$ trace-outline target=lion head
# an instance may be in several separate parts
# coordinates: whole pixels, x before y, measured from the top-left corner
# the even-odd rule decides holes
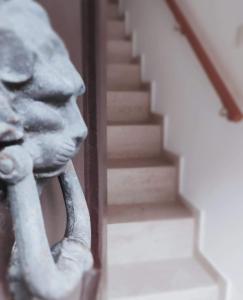
[[[30,154],[33,160],[35,175],[41,177],[47,177],[59,174],[70,159],[76,154],[82,140],[86,137],[87,129],[81,116],[76,102],[78,96],[84,93],[85,87],[83,81],[71,62],[69,56],[63,43],[52,29],[45,11],[36,3],[28,0],[10,0],[2,3],[0,11],[0,130],[0,145],[4,147],[11,143],[21,144]]]

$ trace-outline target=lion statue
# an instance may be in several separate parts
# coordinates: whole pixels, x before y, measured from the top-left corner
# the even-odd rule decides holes
[[[90,251],[90,221],[86,202],[71,160],[77,152],[81,143],[87,135],[87,130],[76,103],[78,96],[84,93],[85,89],[83,81],[71,62],[67,51],[63,43],[51,27],[47,14],[41,6],[32,0],[0,0],[0,148],[0,189],[10,208],[16,241],[12,251],[11,262],[9,268],[9,287],[15,300],[39,299],[52,300],[62,299],[71,293],[74,288],[79,284],[82,276],[92,265],[92,257]],[[58,175],[64,198],[67,214],[67,226],[64,238],[50,250],[47,240],[39,198],[44,183],[50,178]]]

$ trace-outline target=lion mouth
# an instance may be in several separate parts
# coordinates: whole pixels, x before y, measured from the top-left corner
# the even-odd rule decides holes
[[[73,158],[77,151],[77,148],[73,141],[67,141],[65,142],[64,142],[60,148],[59,148],[54,157],[53,164],[57,166],[61,166],[66,164],[71,158]]]
[[[36,177],[40,178],[49,177],[55,176],[61,173],[69,161],[74,157],[78,150],[77,146],[76,145],[72,139],[67,139],[69,140],[63,140],[58,143],[58,147],[56,144],[51,150],[50,145],[49,146],[48,156],[47,153],[43,153],[43,159],[40,163],[35,163],[34,174],[35,172]]]

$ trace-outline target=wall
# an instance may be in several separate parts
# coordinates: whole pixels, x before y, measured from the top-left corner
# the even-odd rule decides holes
[[[227,278],[232,285],[229,296],[229,300],[241,300],[243,292],[243,217],[243,123],[231,123],[219,115],[222,104],[184,36],[175,29],[176,23],[165,3],[161,0],[122,0],[121,6],[129,12],[129,18],[130,28],[135,32],[135,53],[144,54],[143,79],[154,82],[155,90],[151,108],[156,112],[165,115],[167,120],[165,144],[166,148],[184,157],[184,163],[181,190],[182,195],[205,214],[205,219],[201,244],[202,252],[216,267],[219,272]],[[203,9],[202,13],[210,15],[209,1],[194,1],[194,9],[198,3]],[[211,1],[212,4],[223,12],[223,4],[228,1]],[[222,29],[229,24],[220,22]],[[221,31],[220,37],[223,42],[224,38]],[[185,2],[181,0],[181,5]],[[227,60],[227,65],[231,62]],[[224,21],[228,21],[227,17]]]

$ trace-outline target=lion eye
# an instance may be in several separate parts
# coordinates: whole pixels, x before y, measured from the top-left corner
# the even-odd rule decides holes
[[[28,81],[32,78],[35,59],[34,55],[27,49],[23,43],[16,34],[10,31],[0,29],[0,34],[0,79],[2,82],[14,84],[18,85]]]
[[[30,81],[26,82],[15,83],[9,82],[2,82],[4,86],[8,91],[12,92],[16,92],[24,89],[26,85],[30,83]]]

